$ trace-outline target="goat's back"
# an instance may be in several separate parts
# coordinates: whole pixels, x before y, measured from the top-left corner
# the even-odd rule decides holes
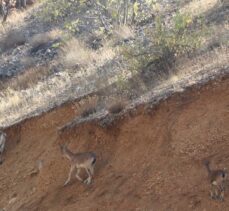
[[[93,165],[96,161],[96,154],[92,152],[85,152],[83,153],[76,153],[74,157],[74,162],[78,165]]]

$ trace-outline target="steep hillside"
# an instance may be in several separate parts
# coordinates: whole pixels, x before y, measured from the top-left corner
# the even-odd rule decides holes
[[[0,182],[0,206],[6,210],[19,210],[24,211],[43,210],[121,210],[226,210],[229,205],[227,189],[224,203],[209,199],[209,184],[207,180],[207,172],[202,163],[203,159],[209,159],[213,168],[219,168],[228,167],[229,151],[229,104],[229,80],[227,76],[213,81],[202,87],[193,87],[183,93],[173,95],[152,108],[148,106],[140,106],[115,121],[107,127],[100,127],[96,122],[80,124],[68,129],[61,133],[56,130],[67,123],[72,121],[77,112],[73,103],[69,104],[38,117],[27,120],[6,130],[9,136],[5,157],[5,161],[1,167]],[[63,142],[68,144],[72,151],[95,151],[98,157],[95,175],[92,185],[87,186],[74,179],[68,186],[62,187],[69,170],[69,162],[61,157],[58,144]]]
[[[0,170],[0,211],[133,211],[181,211],[185,210],[216,211],[229,210],[229,178],[226,182],[225,201],[211,199],[207,171],[202,161],[209,160],[211,168],[218,169],[229,168],[229,24],[229,3],[223,0],[102,0],[54,0],[40,0],[24,10],[11,9],[7,20],[0,28],[0,130],[7,134],[6,145]],[[70,169],[70,162],[62,157],[59,145],[64,143],[74,152],[93,151],[97,156],[96,166],[92,184],[88,185],[81,183],[74,177],[69,185],[63,186]],[[81,176],[85,177],[87,172],[81,171]]]

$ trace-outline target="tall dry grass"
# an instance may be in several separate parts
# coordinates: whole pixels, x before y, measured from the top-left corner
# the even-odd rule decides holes
[[[31,67],[23,72],[24,73],[19,74],[16,76],[12,78],[7,79],[1,83],[2,88],[2,92],[7,89],[9,88],[13,90],[18,90],[16,91],[24,90],[30,88],[34,86],[40,81],[41,81],[51,74],[51,71],[49,66],[42,66],[38,67]]]

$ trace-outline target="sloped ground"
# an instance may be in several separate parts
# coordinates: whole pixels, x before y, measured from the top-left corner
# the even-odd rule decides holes
[[[115,92],[115,83],[122,74],[126,76],[125,68],[115,63],[117,58],[114,49],[106,48],[98,53],[97,66],[87,65],[78,71],[73,71],[57,66],[59,69],[25,90],[15,90],[9,86],[4,92],[0,91],[0,127],[5,128],[8,136],[6,151],[4,155],[5,161],[0,167],[0,209],[28,211],[39,210],[43,211],[52,210],[151,210],[228,210],[229,186],[226,192],[225,202],[212,201],[209,197],[209,187],[206,170],[202,164],[203,159],[208,158],[214,168],[228,167],[229,114],[228,41],[228,23],[227,19],[228,11],[228,5],[220,5],[218,0],[198,1],[187,1],[182,5],[184,12],[193,9],[196,15],[203,13],[210,25],[213,23],[212,41],[191,58],[182,58],[177,62],[175,73],[169,77],[161,79],[158,75],[152,76],[148,81],[158,81],[150,85],[146,93],[133,89],[136,93],[135,99],[127,105],[127,109],[119,115],[104,117],[110,125],[102,124],[104,119],[95,120],[93,115],[85,119],[77,118],[84,108],[91,104],[98,105]],[[26,72],[21,61],[28,53],[31,48],[29,40],[36,34],[51,31],[49,27],[37,21],[33,14],[39,6],[33,8],[28,15],[20,12],[18,20],[9,23],[9,27],[13,26],[19,27],[26,34],[26,44],[2,53],[0,72],[14,71],[19,72]],[[67,143],[72,151],[78,152],[89,151],[95,151],[98,157],[97,167],[93,184],[88,187],[74,179],[70,185],[63,187],[63,183],[67,177],[70,163],[62,158],[60,152],[58,144],[63,142]],[[53,59],[53,54],[49,55],[50,50],[48,47],[43,55],[39,50],[36,55],[37,61],[48,62],[42,58]],[[175,7],[167,11],[165,6],[165,16],[168,12],[168,22]],[[95,115],[106,113],[104,106]],[[106,93],[103,97],[99,95],[100,88]],[[64,127],[62,134],[59,129]],[[168,0],[163,1],[167,6]],[[84,31],[83,36],[88,32]],[[209,80],[208,84],[203,86]]]
[[[42,9],[42,3],[37,3],[30,9],[25,12],[12,13],[6,26],[6,31],[0,31],[0,46],[5,41],[4,37],[8,37],[8,32],[12,29],[21,32],[25,37],[24,44],[16,47],[15,46],[0,53],[0,114],[0,128],[4,128],[17,123],[25,119],[38,115],[64,103],[93,94],[103,89],[106,91],[110,88],[109,93],[105,92],[103,97],[123,94],[125,97],[133,99],[143,94],[158,85],[160,86],[165,83],[169,83],[176,87],[178,83],[190,76],[191,83],[195,83],[193,78],[199,78],[200,80],[208,74],[221,74],[221,69],[228,69],[228,24],[227,20],[228,12],[228,8],[227,4],[220,4],[218,0],[198,1],[179,1],[181,5],[177,7],[177,1],[172,1],[162,0],[161,5],[162,13],[169,21],[174,13],[179,7],[183,12],[190,11],[195,11],[194,16],[202,14],[213,28],[209,43],[204,48],[200,50],[199,55],[195,55],[191,58],[179,61],[175,71],[169,78],[162,76],[163,70],[151,71],[151,75],[145,74],[141,74],[139,84],[125,81],[125,86],[130,88],[133,93],[129,93],[129,88],[118,91],[109,87],[113,85],[117,87],[121,78],[133,80],[134,77],[127,67],[126,61],[122,61],[118,49],[121,46],[105,46],[104,42],[105,38],[101,41],[104,46],[95,51],[89,48],[88,45],[92,44],[91,36],[86,29],[94,30],[99,29],[102,23],[97,15],[93,18],[98,9],[83,7],[82,11],[76,12],[76,17],[71,15],[69,18],[79,18],[84,23],[80,31],[75,37],[79,41],[85,42],[86,48],[79,50],[87,54],[85,61],[91,61],[79,68],[75,67],[69,69],[63,66],[61,59],[65,58],[53,45],[62,35],[57,36],[58,39],[50,40],[39,50],[31,55],[31,51],[35,47],[31,44],[34,37],[39,36],[47,38],[47,34],[51,33],[56,30],[66,33],[63,29],[63,22],[56,24],[48,24],[37,18],[36,14]],[[135,33],[137,38],[142,38],[141,31],[145,28],[152,27],[156,24],[152,21],[144,26],[136,26]],[[37,78],[31,84],[22,88],[15,89],[14,82],[17,83],[18,78],[22,77],[22,85],[27,83],[33,77]],[[71,52],[79,52],[78,44],[74,47],[76,43],[71,43],[70,58],[71,62],[75,63],[75,57],[71,58]],[[85,16],[85,9],[89,11],[90,15],[90,25],[87,25],[88,20],[88,16]],[[26,60],[34,63],[32,67],[25,67]],[[27,78],[23,78],[23,73],[27,73]],[[77,59],[83,60],[80,54]],[[100,39],[100,37],[95,37],[92,39]],[[171,82],[171,78],[176,80]]]
[[[5,161],[0,168],[0,208],[7,210],[20,210],[24,211],[43,210],[123,210],[227,210],[229,205],[229,188],[226,192],[225,202],[212,201],[209,197],[209,187],[206,170],[201,163],[203,159],[208,158],[214,168],[228,167],[229,153],[229,78],[227,76],[221,79],[210,82],[202,88],[191,88],[183,93],[173,95],[150,110],[142,105],[107,128],[103,128],[93,123],[88,123],[74,127],[59,134],[57,129],[73,119],[78,110],[73,102],[43,115],[23,122],[6,130],[9,137],[5,157]],[[84,185],[74,179],[71,184],[66,187],[62,187],[69,170],[69,163],[61,157],[58,143],[67,142],[72,151],[95,151],[98,157],[98,161],[93,184],[89,186]],[[36,173],[38,161],[41,171]]]

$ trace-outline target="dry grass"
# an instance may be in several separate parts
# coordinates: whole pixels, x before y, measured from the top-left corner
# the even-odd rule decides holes
[[[3,38],[3,39],[0,43],[0,49],[3,51],[16,47],[20,45],[24,45],[26,41],[26,37],[25,37],[24,33],[18,30],[10,30]]]
[[[96,70],[95,69],[99,66],[101,66],[108,61],[113,59],[116,54],[115,49],[111,49],[113,48],[108,44],[110,43],[105,43],[102,48],[101,48],[97,51],[87,48],[85,44],[81,41],[76,39],[77,38],[73,38],[66,42],[65,41],[65,45],[61,48],[62,52],[60,56],[60,60],[63,65],[67,68],[73,68],[77,66],[83,67]]]
[[[62,37],[62,31],[58,30],[59,29],[55,29],[49,32],[38,34],[34,35],[31,39],[30,42],[29,42],[32,47],[32,50],[30,51],[36,50],[34,49],[39,48],[39,46],[43,45],[49,42]]]
[[[78,106],[76,108],[77,112],[79,112],[79,115],[84,118],[90,116],[92,114],[97,112],[97,108],[98,100],[97,96],[92,96],[94,97],[89,97],[84,100],[78,104]]]
[[[66,68],[67,67],[70,68],[78,65],[80,66],[84,66],[89,64],[93,62],[95,55],[92,50],[89,49],[84,45],[85,44],[74,38],[65,43],[64,47],[62,48],[63,54],[61,57],[62,57],[62,62]]]
[[[229,46],[228,34],[229,30],[229,24],[227,23],[222,23],[224,24],[220,24],[211,26],[211,34],[208,35],[210,36],[206,36],[206,46],[218,47],[219,46]]]
[[[192,1],[180,10],[182,12],[180,13],[185,13],[192,14],[193,17],[204,13],[218,6],[219,4],[219,0],[194,0]]]
[[[42,67],[32,67],[28,69],[22,73],[13,78],[11,78],[7,80],[2,84],[4,90],[10,87],[10,88],[14,90],[24,90],[30,87],[31,87],[39,81],[46,77],[50,74],[50,70],[49,67],[45,66],[40,66]]]
[[[53,74],[45,80],[42,79],[50,74],[49,68],[33,68],[33,59],[29,58],[25,58],[23,62],[24,66],[29,67],[28,72],[18,75],[17,78],[11,79],[4,82],[4,92],[0,92],[0,113],[3,114],[0,118],[0,125],[4,126],[23,118],[39,110],[43,110],[50,107],[50,104],[54,103],[58,104],[68,99],[74,98],[93,91],[97,89],[96,82],[99,82],[99,88],[104,88],[104,86],[117,82],[120,75],[126,76],[130,71],[121,72],[121,71],[111,75],[101,75],[97,78],[94,77],[98,71],[98,67],[102,69],[104,64],[118,56],[118,47],[114,48],[111,44],[106,43],[96,51],[85,47],[84,43],[76,39],[72,39],[66,42],[66,45],[62,46],[63,53],[57,62],[63,63],[65,67],[73,68],[76,64],[84,67],[78,71],[72,71],[68,68],[64,68],[58,75]],[[208,59],[204,58],[203,61],[199,58],[194,62],[180,64],[177,68],[181,75],[171,77],[171,83],[175,83],[179,80],[185,78],[187,74],[197,73],[201,71],[216,69],[220,66],[228,64],[228,50],[221,50],[218,57],[217,51],[212,53],[211,57],[207,56]],[[30,40],[31,45],[39,45],[39,43],[45,43],[58,37],[60,35],[52,35],[60,32],[49,32],[47,33],[37,35]],[[88,116],[94,112],[94,108],[98,107],[97,104],[86,103],[77,109],[76,113],[82,116]],[[117,28],[115,33],[119,40],[131,38],[134,36],[132,29],[128,27]],[[122,100],[117,99],[115,103],[110,104],[107,109],[110,113],[117,114],[125,109],[125,105]],[[207,7],[212,8],[213,3]],[[22,91],[17,91],[21,89],[27,89]],[[199,2],[204,2],[203,0]],[[89,76],[91,76],[89,81]]]
[[[22,11],[21,10],[11,9],[10,13],[7,18],[6,24],[5,24],[3,29],[0,25],[0,35],[2,33],[4,33],[9,30],[11,30],[12,27],[18,27],[23,25],[25,20],[25,17],[29,16],[29,14],[34,14],[34,10],[35,11],[39,8],[42,3],[42,1],[36,1],[36,3],[31,7],[27,7],[27,9]]]
[[[11,10],[9,15],[8,15],[6,23],[4,27],[0,31],[0,33],[3,32],[10,30],[11,30],[12,27],[17,25],[17,26],[22,23],[23,23],[24,19],[27,14],[27,10],[26,12],[22,12],[18,10],[14,9],[12,10]]]
[[[135,36],[133,29],[129,26],[125,25],[120,25],[122,26],[117,26],[114,31],[115,38],[119,40],[121,39],[122,40],[133,39]]]
[[[26,69],[33,67],[34,67],[36,62],[35,58],[31,57],[25,57],[21,59],[21,63],[24,67]]]

